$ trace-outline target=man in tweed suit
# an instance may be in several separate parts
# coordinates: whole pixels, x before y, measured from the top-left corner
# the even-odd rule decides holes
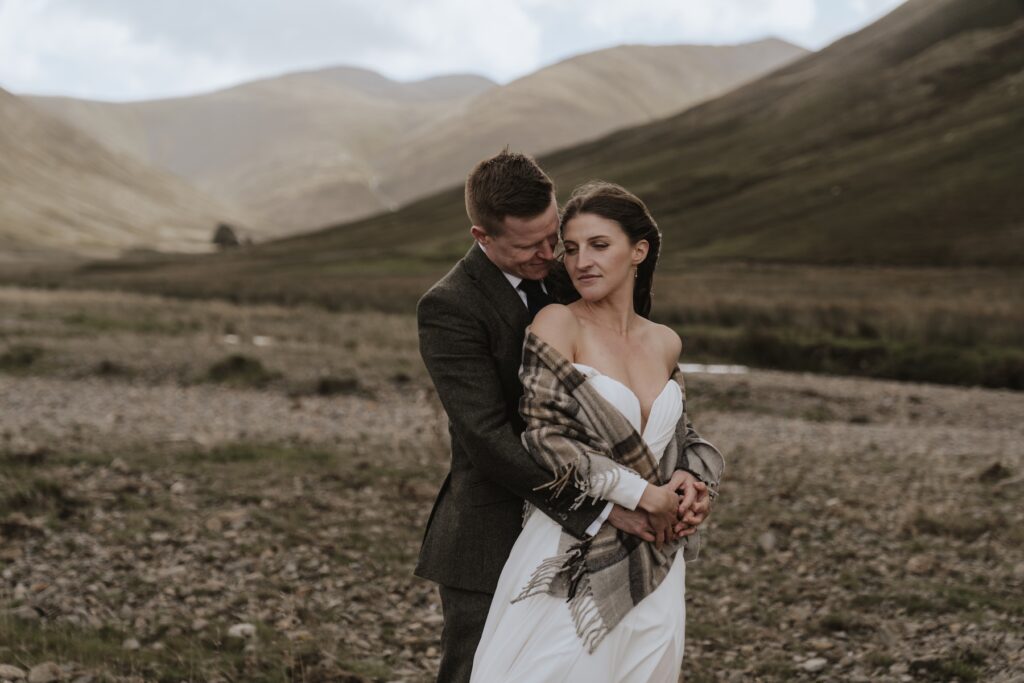
[[[518,409],[523,390],[518,376],[525,329],[538,309],[556,299],[565,302],[577,297],[561,264],[554,260],[559,220],[553,184],[530,157],[505,151],[477,165],[466,180],[466,201],[474,244],[460,261],[419,300],[417,314],[421,354],[450,422],[451,466],[429,516],[415,575],[438,583],[445,623],[442,635],[442,656],[438,681],[445,683],[469,681],[473,658],[502,568],[521,529],[524,499],[533,504],[579,539],[595,533],[605,521],[624,531],[654,541],[645,513],[590,499],[577,510],[568,509],[579,491],[569,490],[552,502],[547,491],[534,491],[552,478],[524,449],[520,437],[525,426]],[[694,502],[698,491],[689,480],[682,510]]]

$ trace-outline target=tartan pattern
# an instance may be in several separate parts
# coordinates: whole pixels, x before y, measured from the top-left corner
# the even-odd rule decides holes
[[[527,451],[555,477],[541,488],[550,489],[552,498],[557,498],[571,480],[581,491],[572,506],[581,506],[587,497],[603,498],[607,487],[613,486],[620,465],[632,470],[656,486],[666,483],[677,468],[688,469],[704,481],[715,496],[724,466],[721,452],[697,434],[685,413],[685,389],[681,370],[676,366],[671,378],[680,385],[684,409],[659,463],[627,418],[586,381],[586,376],[556,350],[527,329],[520,375],[524,389],[519,408],[527,424],[521,438]],[[513,603],[543,592],[567,599],[577,633],[591,653],[629,610],[658,587],[669,571],[676,551],[683,546],[685,561],[695,560],[699,552],[701,532],[665,543],[660,551],[652,544],[605,524],[594,537],[579,541],[563,530],[557,555],[542,561]],[[594,480],[604,482],[599,488],[592,485],[591,475],[602,474]]]

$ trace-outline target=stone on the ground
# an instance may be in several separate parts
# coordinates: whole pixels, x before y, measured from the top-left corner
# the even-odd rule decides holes
[[[26,677],[26,673],[21,669],[13,665],[4,664],[0,664],[0,679],[15,681],[22,680]]]
[[[827,659],[816,657],[807,660],[800,665],[803,670],[813,673],[823,670],[827,665]]]
[[[50,683],[61,680],[63,672],[55,662],[47,661],[32,667],[29,671],[27,679],[29,683]]]
[[[20,619],[27,620],[37,620],[41,618],[39,614],[31,605],[22,605],[12,611],[13,615]]]
[[[906,565],[906,571],[913,574],[926,574],[931,572],[935,566],[935,561],[933,557],[926,555],[914,555],[907,560]]]
[[[776,546],[776,538],[774,533],[770,531],[766,531],[759,535],[757,541],[760,548],[766,553],[770,553]]]
[[[255,636],[256,632],[255,625],[248,623],[239,623],[231,626],[228,630],[228,636],[236,638],[250,638]]]

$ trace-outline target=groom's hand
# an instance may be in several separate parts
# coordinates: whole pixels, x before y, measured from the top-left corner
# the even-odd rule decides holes
[[[640,510],[630,510],[614,503],[607,520],[614,527],[649,542],[655,541],[654,530],[650,523],[647,513]]]

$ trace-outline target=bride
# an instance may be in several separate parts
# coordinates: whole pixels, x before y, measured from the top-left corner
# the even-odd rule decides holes
[[[581,298],[567,306],[552,304],[540,311],[526,332],[520,376],[525,389],[520,408],[527,425],[522,438],[531,455],[553,475],[547,487],[555,497],[571,479],[587,495],[648,513],[654,539],[647,542],[604,523],[594,537],[580,541],[528,504],[523,528],[502,571],[473,664],[472,681],[676,683],[682,666],[685,622],[685,562],[697,558],[700,531],[673,532],[700,520],[692,508],[679,520],[678,470],[688,470],[700,480],[697,486],[714,498],[724,465],[720,452],[695,432],[686,416],[683,380],[678,365],[682,342],[672,329],[649,321],[653,275],[660,246],[660,231],[641,200],[619,186],[597,181],[578,187],[565,207],[560,227],[566,269]]]

